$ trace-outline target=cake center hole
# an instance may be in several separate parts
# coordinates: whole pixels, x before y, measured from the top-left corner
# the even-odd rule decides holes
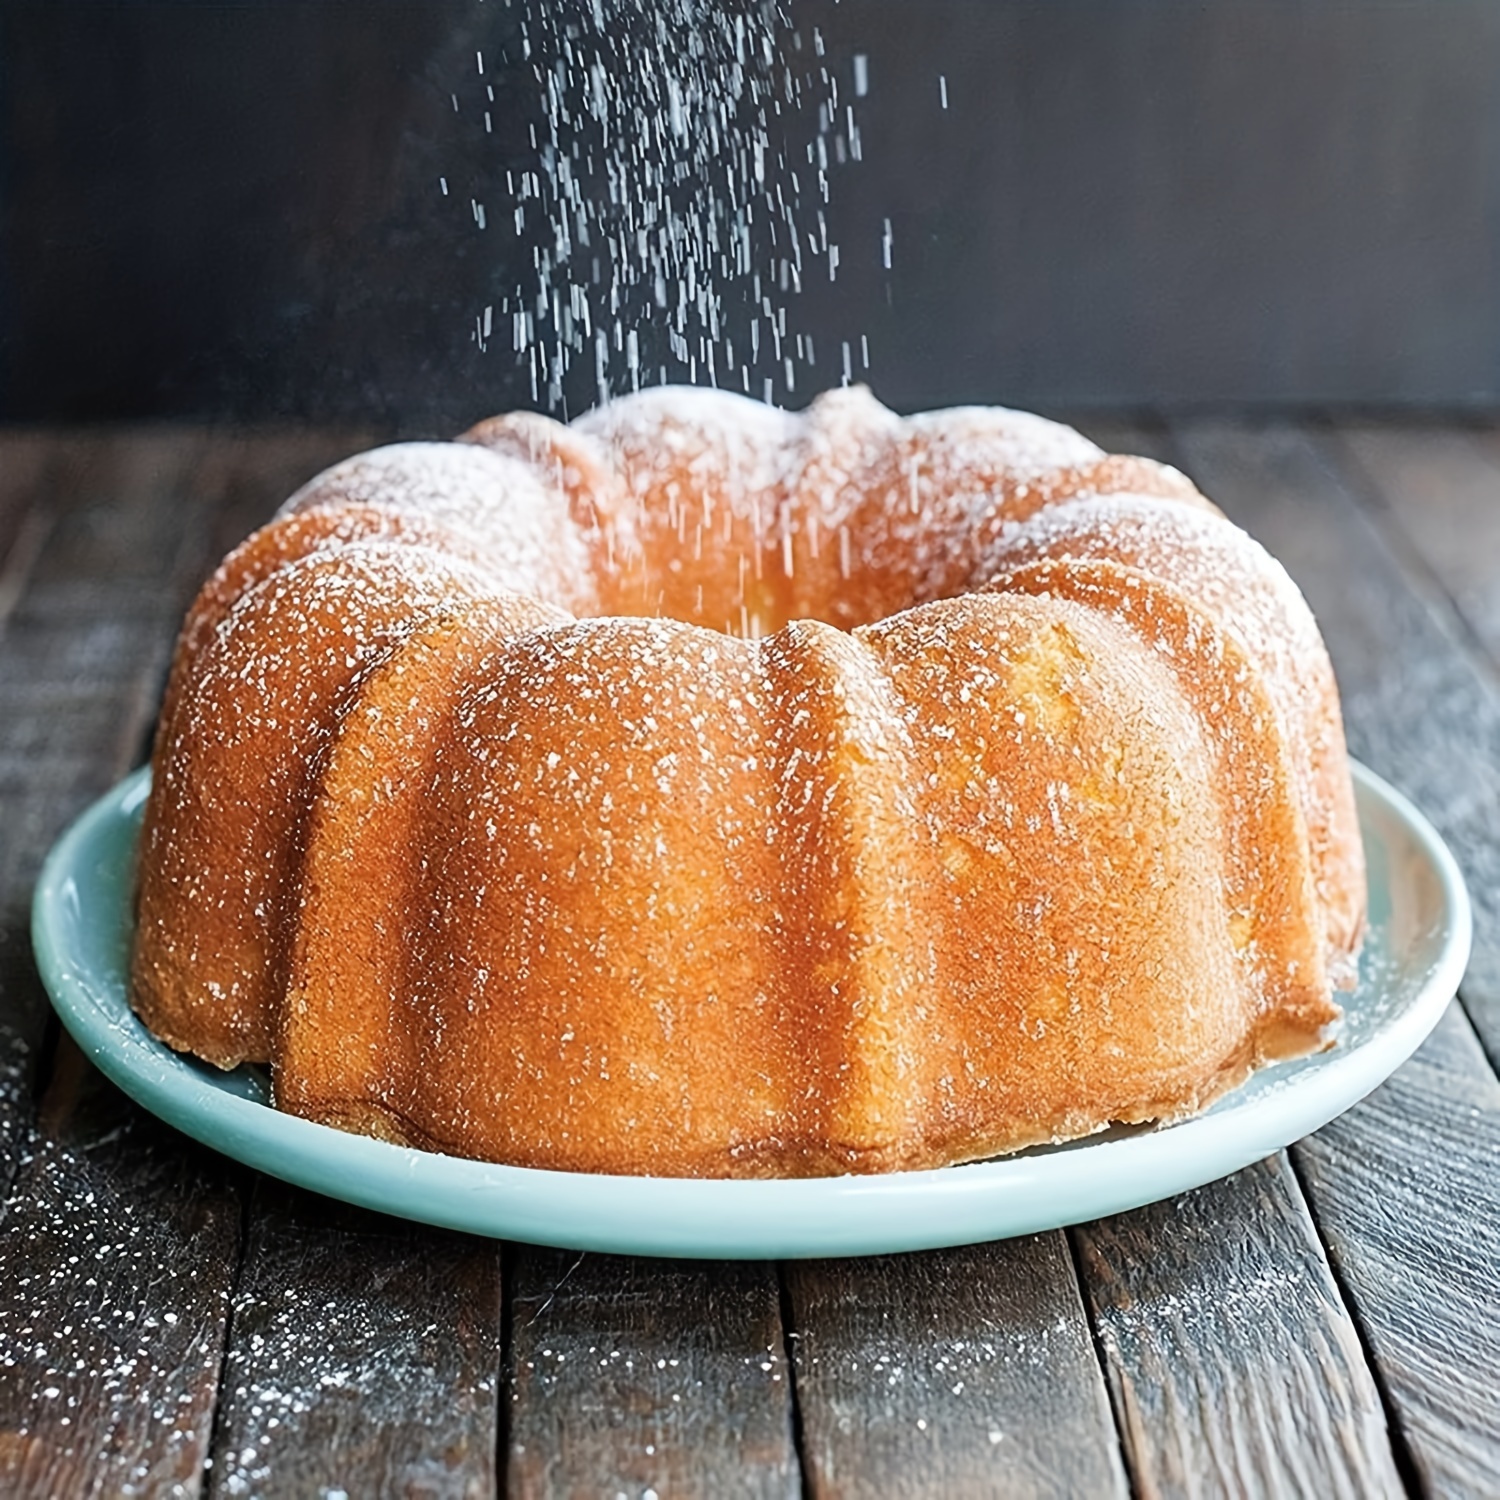
[[[660,521],[648,511],[632,546],[617,546],[599,576],[599,614],[668,618],[746,639],[760,639],[799,619],[815,619],[846,630],[885,618],[928,597],[917,588],[918,572],[914,567],[879,566],[880,549],[868,549],[850,527],[825,530],[803,523],[767,535],[752,516],[734,514],[710,531],[698,518],[699,508],[689,501]]]

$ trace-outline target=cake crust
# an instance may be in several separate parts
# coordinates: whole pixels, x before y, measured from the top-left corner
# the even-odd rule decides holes
[[[1173,469],[1100,451],[1075,432],[1027,415],[977,407],[902,420],[861,390],[833,392],[795,416],[719,392],[663,390],[619,400],[567,427],[528,413],[490,419],[451,444],[401,444],[348,460],[308,483],[209,579],[184,625],[162,711],[142,843],[131,1002],[159,1038],[224,1067],[269,1062],[277,1106],[340,1128],[479,1159],[572,1170],[699,1176],[786,1176],[928,1168],[1197,1111],[1264,1061],[1324,1046],[1364,928],[1363,866],[1334,677],[1311,614],[1286,572]]]

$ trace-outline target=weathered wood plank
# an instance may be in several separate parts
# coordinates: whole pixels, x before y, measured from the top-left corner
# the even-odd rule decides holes
[[[211,566],[269,518],[278,506],[306,481],[338,460],[389,440],[389,434],[380,428],[359,426],[291,426],[242,429],[232,428],[216,434],[197,478],[198,486],[217,495],[207,563]]]
[[[15,1497],[195,1495],[208,1447],[241,1220],[239,1192],[224,1163],[152,1120],[103,1082],[67,1040],[0,1224],[0,1489]]]
[[[1334,1264],[1365,1326],[1425,1491],[1435,1496],[1492,1497],[1500,1488],[1500,1083],[1487,1065],[1461,1008],[1453,1005],[1429,1042],[1389,1082],[1350,1112],[1295,1147],[1294,1158],[1311,1194]]]
[[[260,1178],[253,1196],[244,1263],[234,1301],[211,1473],[212,1496],[401,1495],[479,1500],[494,1494],[501,1299],[500,1247],[495,1243],[429,1229],[352,1208]]]
[[[26,939],[30,887],[42,854],[68,817],[132,763],[143,741],[181,610],[210,562],[216,519],[238,492],[254,488],[267,446],[215,440],[200,432],[153,429],[50,438],[31,470],[26,516],[43,518],[44,546],[0,578],[14,580],[9,621],[0,621],[0,804],[6,824],[0,852],[0,1023],[12,1049],[0,1099],[4,1181],[18,1167],[0,1235],[0,1333],[7,1378],[0,1382],[0,1489],[25,1494],[197,1493],[208,1446],[241,1218],[238,1170],[158,1126],[88,1069],[65,1037],[44,1118],[33,1124],[33,1074],[48,1014]],[[298,479],[319,465],[301,455]]]
[[[851,1262],[791,1263],[783,1267],[792,1311],[792,1336],[804,1459],[811,1492],[821,1497],[1012,1496],[1124,1496],[1128,1491],[1107,1398],[1064,1236],[1058,1233],[993,1244]]]
[[[620,1258],[520,1247],[516,1254],[509,1322],[510,1394],[505,1413],[507,1493],[517,1497],[634,1496],[789,1497],[798,1494],[798,1468],[793,1439],[791,1393],[774,1268],[762,1263],[699,1263]]]
[[[28,506],[17,518],[13,533],[8,539],[9,544],[0,560],[0,632],[22,596],[54,518],[45,508]]]
[[[1403,1494],[1378,1391],[1286,1157],[1279,1156],[1179,1197],[1075,1229],[1085,1287],[1106,1358],[1111,1392],[1137,1491],[1154,1497],[1229,1494],[1348,1496],[1353,1500]]]
[[[47,502],[52,486],[48,484],[49,470],[56,466],[62,446],[56,433],[40,429],[0,429],[0,631],[19,598],[50,521]]]
[[[1478,1438],[1493,1480],[1495,1425],[1474,1391],[1500,1387],[1494,1354],[1500,1343],[1500,1250],[1492,1237],[1497,1158],[1491,1113],[1495,1073],[1469,1028],[1450,1021],[1443,1036],[1369,1101],[1297,1148],[1315,1218],[1325,1229],[1411,1461],[1418,1472],[1462,1494],[1477,1470],[1469,1459]],[[1500,708],[1485,676],[1463,650],[1442,599],[1425,593],[1409,578],[1358,503],[1334,448],[1315,436],[1278,423],[1264,429],[1205,422],[1181,431],[1184,463],[1212,497],[1281,557],[1312,602],[1340,676],[1351,748],[1413,796],[1444,833],[1464,867],[1476,911],[1475,954],[1461,989],[1469,1012],[1500,1043]]]
[[[1078,413],[1062,413],[1057,419],[1071,425],[1107,452],[1136,454],[1169,463],[1175,462],[1175,452],[1165,426],[1146,415],[1133,419],[1127,416],[1082,412]]]
[[[0,1188],[4,1185],[30,1106],[35,1061],[49,1012],[30,959],[28,910],[32,884],[44,853],[71,816],[131,766],[144,740],[182,613],[202,577],[222,553],[313,472],[375,435],[355,430],[212,434],[195,428],[151,428],[108,431],[83,437],[65,431],[36,440],[5,481],[22,516],[0,568],[0,865]]]
[[[671,1383],[671,1378],[681,1375],[682,1366],[673,1367],[669,1363],[659,1367],[651,1365],[652,1372],[641,1381],[642,1370],[632,1370],[630,1378],[638,1383],[622,1385],[610,1399],[617,1403],[612,1408],[597,1396],[598,1387],[590,1380],[581,1381],[576,1387],[569,1387],[565,1381],[560,1385],[547,1383],[567,1361],[549,1357],[543,1361],[532,1360],[535,1368],[524,1373],[535,1385],[529,1397],[522,1389],[523,1372],[519,1362],[519,1351],[524,1348],[528,1327],[540,1338],[550,1332],[556,1333],[559,1325],[551,1322],[560,1299],[566,1301],[579,1278],[591,1264],[601,1267],[606,1274],[613,1276],[615,1289],[622,1282],[621,1263],[609,1261],[599,1257],[588,1257],[558,1291],[550,1307],[546,1305],[548,1295],[554,1290],[555,1284],[574,1262],[574,1256],[553,1256],[549,1272],[537,1275],[532,1298],[532,1309],[535,1313],[534,1326],[526,1324],[523,1316],[518,1314],[512,1333],[513,1346],[517,1351],[515,1399],[507,1403],[506,1417],[510,1424],[510,1442],[508,1446],[508,1462],[513,1481],[524,1493],[556,1493],[566,1488],[565,1481],[581,1472],[587,1475],[587,1486],[592,1491],[596,1476],[586,1468],[569,1470],[565,1461],[557,1459],[558,1451],[577,1460],[579,1455],[598,1451],[597,1443],[591,1451],[587,1442],[575,1441],[579,1435],[568,1430],[575,1423],[578,1406],[570,1403],[581,1402],[587,1412],[591,1400],[599,1403],[592,1409],[606,1417],[610,1411],[623,1412],[620,1420],[632,1452],[641,1451],[640,1434],[665,1432],[669,1438],[666,1447],[670,1450],[674,1437],[678,1444],[677,1453],[683,1478],[680,1487],[691,1491],[695,1484],[706,1493],[725,1493],[724,1489],[706,1482],[703,1476],[710,1471],[701,1466],[694,1467],[685,1446],[684,1431],[692,1431],[690,1423],[686,1429],[671,1409],[682,1405],[671,1401],[671,1395],[679,1395],[685,1403],[693,1392]],[[320,1440],[316,1426],[305,1429],[301,1435],[290,1434],[283,1438],[277,1437],[284,1430],[279,1426],[272,1429],[267,1418],[274,1414],[263,1406],[261,1417],[255,1418],[252,1404],[244,1409],[250,1413],[251,1423],[245,1430],[251,1439],[232,1452],[226,1451],[226,1463],[216,1484],[222,1493],[233,1493],[233,1487],[221,1488],[237,1477],[249,1489],[276,1494],[279,1483],[292,1471],[284,1466],[279,1471],[273,1466],[269,1476],[257,1479],[251,1477],[258,1461],[254,1458],[236,1468],[235,1461],[243,1457],[244,1446],[252,1446],[254,1441],[276,1439],[296,1448],[315,1447]],[[1370,1253],[1360,1236],[1369,1232],[1364,1219],[1371,1211],[1367,1198],[1372,1188],[1378,1188],[1378,1177],[1360,1191],[1350,1189],[1345,1198],[1345,1206],[1351,1215],[1348,1254],[1357,1262],[1361,1255]],[[705,1377],[704,1391],[697,1392],[705,1405],[699,1408],[700,1430],[711,1421],[722,1421],[722,1411],[715,1413],[711,1407],[727,1378],[721,1373],[729,1367],[730,1357],[722,1352],[713,1359],[706,1358],[699,1368],[713,1371],[712,1378]],[[69,592],[65,575],[52,578],[48,585],[51,590],[51,606],[57,620],[85,617],[89,606],[83,590]],[[543,1477],[531,1491],[524,1488],[524,1471],[518,1463],[516,1452],[517,1435],[525,1430],[527,1421],[531,1422],[537,1446],[529,1456],[536,1462],[539,1451],[547,1461]],[[583,1354],[587,1347],[585,1340],[594,1341],[593,1334],[598,1322],[585,1305],[576,1315],[572,1328],[573,1343],[569,1345],[549,1340],[545,1345],[534,1342],[536,1354],[544,1348],[552,1350],[554,1355],[560,1348],[570,1361],[574,1356],[570,1350]],[[649,1315],[657,1299],[663,1298],[670,1305],[675,1294],[663,1291],[661,1281],[652,1279],[648,1273],[653,1263],[645,1263],[644,1279],[638,1288],[636,1316],[643,1319]],[[252,1383],[246,1386],[247,1392],[254,1388],[268,1391],[272,1380],[276,1375],[271,1356],[264,1356],[265,1345],[244,1367]],[[638,1333],[633,1346],[622,1343],[611,1347],[644,1349],[653,1346],[662,1349],[657,1357],[668,1361],[672,1358],[682,1359],[679,1349],[665,1347],[668,1340],[657,1324],[654,1346],[649,1333]],[[1413,1364],[1420,1366],[1428,1345],[1424,1332],[1424,1314],[1410,1317],[1407,1331],[1411,1334],[1412,1346],[1407,1352]],[[710,1309],[710,1315],[721,1323],[726,1322],[722,1303],[717,1303],[700,1290],[679,1299],[685,1302],[695,1318],[702,1319],[702,1309],[706,1300]],[[766,1362],[771,1364],[771,1370],[758,1372],[773,1395],[786,1386],[785,1365],[773,1351],[768,1351]],[[773,1472],[790,1474],[789,1487],[795,1489],[795,1460],[793,1456],[775,1464],[742,1461],[744,1467],[763,1477]],[[666,1473],[673,1473],[668,1464],[655,1469],[638,1468],[627,1473],[622,1470],[622,1483],[637,1489]],[[1431,1418],[1436,1424],[1435,1435],[1427,1434],[1424,1439],[1434,1448],[1440,1448],[1441,1441],[1453,1439],[1441,1424],[1444,1414],[1435,1403]],[[1341,1262],[1340,1272],[1354,1291],[1361,1315],[1368,1324],[1367,1332],[1375,1326],[1365,1305],[1365,1296]],[[759,1394],[746,1408],[758,1413],[756,1431],[769,1431],[774,1424],[765,1419],[766,1404]],[[844,1295],[865,1296],[872,1285],[878,1291],[878,1283],[873,1281],[845,1285]],[[335,1300],[335,1314],[342,1308],[342,1316],[355,1317],[353,1305],[341,1292]],[[1423,1193],[1428,1190],[1418,1183],[1418,1200],[1412,1208],[1415,1213],[1429,1212],[1429,1206]],[[110,603],[110,608],[122,610],[129,619],[128,596],[123,594]],[[1373,1297],[1378,1308],[1381,1295],[1390,1296],[1389,1287],[1383,1285],[1377,1277]],[[84,713],[80,721],[83,731],[94,733],[98,726],[89,714]],[[1332,1190],[1323,1185],[1314,1187],[1314,1199],[1322,1213],[1322,1197]],[[418,1314],[415,1309],[423,1302],[423,1296],[418,1296],[409,1311],[410,1317],[404,1327],[411,1328]],[[795,1286],[794,1278],[805,1271],[811,1273],[812,1268],[794,1267],[789,1272],[789,1284]],[[1400,1403],[1399,1387],[1395,1389],[1403,1427],[1410,1423],[1405,1408]],[[66,711],[71,700],[65,694],[58,697],[55,705],[59,711]],[[1337,1180],[1345,1152],[1337,1154],[1331,1170]],[[539,1266],[544,1266],[548,1252],[527,1252],[522,1255],[535,1257]],[[380,1391],[389,1391],[391,1385],[378,1374],[372,1377]],[[1421,1469],[1424,1475],[1438,1474],[1440,1478],[1447,1471],[1437,1465]],[[856,1461],[853,1472],[868,1478],[873,1471],[868,1464],[861,1468]],[[1399,1255],[1404,1252],[1399,1242],[1401,1227],[1397,1226],[1397,1259],[1393,1264],[1400,1266]],[[321,1243],[325,1236],[310,1225],[306,1231]],[[1446,1349],[1440,1349],[1440,1359],[1446,1362],[1456,1358]],[[441,1297],[429,1291],[425,1296],[429,1303],[441,1303]],[[794,1339],[799,1361],[803,1358],[802,1338]],[[1424,1456],[1425,1451],[1418,1445],[1417,1456],[1419,1464],[1430,1462]],[[1470,1041],[1466,1055],[1472,1063],[1477,1056]],[[652,1404],[653,1400],[669,1409],[663,1417]],[[353,1251],[348,1256],[352,1265],[359,1259],[363,1252]],[[971,1382],[966,1372],[960,1371],[957,1378],[966,1380],[966,1391]],[[247,1304],[246,1319],[250,1321],[256,1308]],[[746,1450],[746,1445],[742,1440],[734,1450],[742,1455]],[[262,504],[261,500],[247,497],[246,506]],[[0,672],[3,672],[4,646],[0,643]],[[775,1334],[767,1336],[766,1341],[780,1347]],[[1423,1430],[1417,1425],[1415,1442],[1424,1438]],[[523,1273],[517,1270],[518,1291],[522,1289]],[[627,1270],[633,1270],[643,1263],[623,1263]],[[767,1487],[763,1484],[747,1492],[763,1493]],[[773,1289],[770,1305],[773,1322],[775,1303]],[[884,1487],[876,1491],[865,1492],[900,1493]],[[595,1303],[604,1298],[605,1292],[601,1291],[594,1296]],[[358,1476],[367,1472],[351,1467],[350,1472]],[[1380,1353],[1380,1343],[1371,1332],[1372,1341]],[[305,1471],[298,1471],[294,1477],[299,1480],[306,1477]],[[621,1450],[617,1446],[609,1450],[618,1458]],[[818,1473],[810,1461],[809,1468],[810,1477]],[[1470,1451],[1459,1444],[1457,1451],[1462,1455]],[[1455,1409],[1451,1402],[1446,1412],[1450,1418]],[[1284,1227],[1287,1219],[1284,1213],[1277,1222]],[[1382,1355],[1382,1372],[1390,1377]],[[776,1451],[790,1454],[789,1437],[786,1448]],[[735,1347],[744,1347],[748,1342],[742,1338]],[[1021,1478],[1016,1481],[1019,1486],[1026,1475],[1018,1469]],[[1094,1381],[1097,1388],[1099,1378],[1095,1365]],[[269,504],[280,498],[278,494],[269,497]],[[388,1464],[380,1473],[389,1474],[391,1470]],[[37,753],[36,748],[30,747],[28,755]],[[694,1271],[702,1268],[670,1268]],[[780,1381],[773,1379],[779,1372],[783,1376]],[[709,1449],[714,1452],[713,1441],[709,1440]],[[465,1471],[466,1482],[473,1471]],[[858,1493],[858,1489],[849,1489],[843,1492]],[[987,1431],[983,1438],[988,1445],[989,1436]],[[1387,1170],[1394,1170],[1394,1165],[1387,1163]],[[928,1257],[907,1257],[909,1261]],[[940,1375],[948,1373],[944,1369],[935,1372]],[[352,1495],[357,1490],[345,1486]],[[777,1489],[775,1493],[786,1493],[786,1489]],[[647,1477],[636,1479],[635,1474],[642,1474]],[[154,1157],[157,1153],[147,1152],[148,1157]],[[259,518],[257,514],[251,518],[250,523]],[[876,1266],[885,1266],[890,1263],[880,1262]],[[226,544],[236,538],[226,537]],[[674,1478],[672,1488],[679,1488]],[[1418,1370],[1426,1378],[1427,1371]],[[940,1350],[934,1358],[942,1357]],[[799,1362],[799,1381],[802,1374]],[[1309,1183],[1315,1180],[1309,1174]],[[261,1382],[257,1388],[252,1382]],[[290,488],[294,478],[285,488]],[[1338,1249],[1337,1236],[1334,1247]],[[377,1462],[387,1462],[384,1457]],[[1003,1447],[1003,1441],[995,1447]]]
[[[1338,425],[1337,433],[1403,540],[1430,569],[1496,665],[1500,665],[1500,447],[1493,435],[1449,426]]]
[[[45,470],[58,451],[66,429],[42,426],[0,425],[0,551],[4,550],[5,538],[4,519],[40,487]]]
[[[1284,424],[1253,428],[1222,423],[1198,423],[1179,430],[1184,465],[1223,508],[1278,556],[1301,586],[1319,621],[1338,674],[1351,750],[1413,798],[1442,833],[1464,870],[1476,916],[1473,956],[1463,985],[1463,999],[1493,1060],[1500,1057],[1500,695],[1464,647],[1448,601],[1406,573],[1356,497],[1361,483],[1343,470],[1340,450],[1330,439]]]
[[[194,503],[187,487],[203,446],[200,438],[179,429],[118,433],[81,441],[60,439],[58,453],[44,465],[45,487],[25,501],[46,538],[14,585],[15,600],[0,636],[0,849],[0,1141],[0,1185],[8,1181],[19,1140],[30,1116],[35,1062],[49,1012],[30,958],[28,913],[31,888],[44,851],[70,816],[129,767],[152,711],[154,694],[187,593],[199,570],[194,540],[202,536],[204,507]]]

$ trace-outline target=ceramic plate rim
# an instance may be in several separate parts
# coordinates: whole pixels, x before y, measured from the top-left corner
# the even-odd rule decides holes
[[[185,1133],[236,1160],[314,1191],[406,1218],[483,1235],[587,1250],[692,1257],[757,1258],[891,1253],[1002,1238],[1080,1222],[1155,1201],[1233,1172],[1315,1130],[1369,1093],[1417,1049],[1457,990],[1473,934],[1470,904],[1457,864],[1429,823],[1407,799],[1358,763],[1352,764],[1366,840],[1405,841],[1418,866],[1435,881],[1440,908],[1422,936],[1423,962],[1416,993],[1355,1048],[1322,1053],[1283,1085],[1221,1102],[1212,1112],[1170,1127],[1074,1143],[1048,1152],[922,1172],[791,1180],[718,1180],[598,1176],[481,1163],[394,1146],[288,1116],[241,1094],[151,1038],[127,1008],[123,973],[129,881],[119,876],[149,784],[149,770],[135,771],[87,809],[54,845],[45,862],[33,900],[33,943],[42,979],[66,1028],[96,1065],[139,1104]],[[91,966],[85,945],[111,940],[120,948],[113,960]]]

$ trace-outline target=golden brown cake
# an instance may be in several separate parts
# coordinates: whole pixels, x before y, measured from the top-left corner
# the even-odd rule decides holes
[[[315,478],[219,567],[184,624],[159,731],[142,845],[132,1001],[158,1037],[223,1067],[269,1061],[277,1105],[312,1120],[461,1155],[540,1167],[660,1175],[783,1176],[932,1167],[1198,1110],[1260,1063],[1322,1046],[1362,933],[1365,881],[1335,684],[1313,617],[1283,569],[1170,468],[1104,453],[1069,428],[996,408],[896,417],[861,389],[830,393],[796,416],[716,391],[665,389],[625,398],[564,426],[533,414],[494,418],[452,443],[406,443],[354,457]]]

